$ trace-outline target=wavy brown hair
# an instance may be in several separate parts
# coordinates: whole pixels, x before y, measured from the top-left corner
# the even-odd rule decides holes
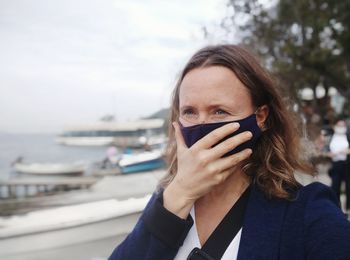
[[[288,99],[283,99],[281,92],[276,83],[268,72],[262,67],[254,56],[242,47],[235,45],[217,45],[203,48],[193,55],[186,65],[181,73],[173,92],[171,111],[169,126],[169,143],[167,149],[168,169],[168,173],[160,182],[160,186],[164,188],[170,183],[176,174],[177,170],[177,165],[176,144],[174,132],[171,122],[178,120],[179,114],[179,92],[182,81],[187,73],[196,68],[215,66],[223,66],[231,70],[245,86],[249,91],[254,106],[259,107],[266,104],[269,108],[269,113],[264,125],[263,133],[255,145],[253,155],[244,163],[243,172],[253,177],[253,181],[263,190],[268,197],[274,197],[286,199],[291,199],[291,191],[297,190],[301,186],[297,181],[294,176],[295,171],[298,170],[310,174],[314,173],[312,166],[302,159],[302,149],[300,141],[301,132],[300,121],[296,115],[292,110],[292,105],[287,103]]]

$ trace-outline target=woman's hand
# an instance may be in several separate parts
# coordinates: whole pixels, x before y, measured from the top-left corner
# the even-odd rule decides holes
[[[177,122],[173,122],[177,147],[177,153],[178,167],[176,175],[173,180],[164,191],[163,196],[165,208],[182,218],[186,218],[196,200],[212,190],[213,187],[225,181],[228,176],[232,173],[232,168],[242,161],[248,158],[252,152],[251,149],[246,149],[238,153],[222,158],[225,154],[241,144],[252,138],[251,132],[247,131],[232,137],[218,144],[222,139],[236,131],[239,127],[239,123],[229,123],[211,132],[189,148],[186,145],[179,126]]]

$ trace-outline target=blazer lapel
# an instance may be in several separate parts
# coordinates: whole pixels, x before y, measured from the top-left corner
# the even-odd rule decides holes
[[[255,185],[253,185],[247,207],[243,224],[242,232],[237,260],[266,259],[279,259],[279,244],[284,215],[287,205],[287,201],[280,200],[276,199],[268,200],[260,189]]]

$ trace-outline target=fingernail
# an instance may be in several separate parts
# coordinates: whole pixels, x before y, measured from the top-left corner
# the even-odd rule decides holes
[[[233,128],[235,129],[239,128],[240,124],[239,126],[239,123],[235,122],[236,123],[232,123]]]

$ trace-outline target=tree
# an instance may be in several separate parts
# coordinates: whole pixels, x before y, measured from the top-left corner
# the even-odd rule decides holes
[[[243,44],[252,48],[262,57],[268,68],[282,79],[296,97],[299,90],[306,87],[311,88],[315,94],[312,103],[313,109],[323,117],[327,114],[326,108],[316,96],[316,86],[322,86],[325,90],[327,96],[329,88],[333,86],[348,100],[350,100],[350,9],[350,0],[280,0],[270,7],[258,0],[229,0],[227,8],[233,8],[233,14],[223,19],[222,26],[229,32],[233,30],[232,24],[237,24],[237,19],[247,21],[239,26]]]

